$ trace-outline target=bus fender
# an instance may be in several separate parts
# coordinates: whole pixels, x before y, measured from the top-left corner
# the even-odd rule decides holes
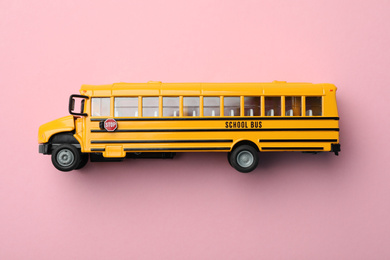
[[[258,151],[260,151],[258,146],[253,142],[249,140],[240,140],[234,144],[231,150],[232,151],[239,146],[244,145],[249,145],[253,147]]]
[[[49,122],[40,126],[38,133],[38,142],[41,143],[47,143],[53,136],[53,135],[64,132],[69,132],[74,130],[75,129],[74,118],[71,114],[70,116],[66,116]]]

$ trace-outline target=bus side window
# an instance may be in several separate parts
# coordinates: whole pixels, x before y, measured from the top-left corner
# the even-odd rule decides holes
[[[199,97],[183,97],[183,116],[199,116]]]
[[[306,97],[306,116],[321,116],[322,114],[322,97]]]
[[[261,114],[261,97],[244,97],[244,115],[247,116],[260,116]]]
[[[203,100],[204,116],[220,116],[220,97],[204,97]]]
[[[114,101],[114,116],[117,117],[138,117],[138,97],[116,97]]]
[[[224,97],[224,116],[240,116],[240,97]]]
[[[286,96],[285,99],[285,116],[301,116],[301,97],[299,96]]]
[[[91,115],[94,116],[110,116],[110,98],[92,98]]]
[[[163,97],[163,116],[166,117],[170,117],[175,116],[173,117],[179,116],[180,105],[180,101],[179,97]]]
[[[142,116],[145,117],[158,117],[159,115],[159,97],[143,97],[142,100]]]
[[[280,116],[281,114],[281,97],[265,97],[265,108],[266,116]]]

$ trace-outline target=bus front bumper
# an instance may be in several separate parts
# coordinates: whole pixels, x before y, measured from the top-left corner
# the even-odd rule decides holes
[[[45,155],[50,154],[51,149],[50,148],[50,144],[46,143],[44,144],[40,144],[39,147],[39,153],[41,153]]]

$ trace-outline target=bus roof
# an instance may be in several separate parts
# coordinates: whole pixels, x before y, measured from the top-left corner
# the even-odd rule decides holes
[[[81,94],[91,96],[132,96],[136,95],[145,96],[154,96],[158,95],[171,96],[178,96],[182,95],[187,96],[197,96],[202,95],[209,96],[227,96],[248,95],[248,96],[263,95],[325,95],[325,93],[331,89],[335,91],[336,87],[332,84],[292,83],[288,83],[284,81],[275,81],[271,83],[163,83],[159,81],[150,81],[147,83],[116,83],[108,85],[82,85],[80,92]]]

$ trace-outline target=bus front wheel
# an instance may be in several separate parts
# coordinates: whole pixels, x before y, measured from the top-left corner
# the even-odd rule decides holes
[[[83,168],[88,162],[89,158],[89,154],[87,153],[81,153],[81,157],[80,161],[78,165],[75,169],[77,170]]]
[[[67,144],[61,144],[53,151],[52,156],[52,162],[55,167],[59,170],[62,171],[70,171],[76,169],[76,168],[79,164],[81,160],[81,155],[77,148],[76,149],[73,145]]]
[[[233,168],[240,172],[247,173],[252,171],[257,167],[259,158],[258,155],[258,151],[253,147],[249,145],[241,145],[234,149],[230,154],[230,159],[229,161]]]

